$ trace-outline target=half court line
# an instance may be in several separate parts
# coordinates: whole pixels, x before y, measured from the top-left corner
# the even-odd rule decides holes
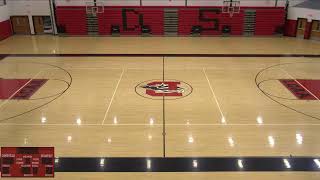
[[[123,67],[122,72],[118,81],[115,89],[112,96],[107,109],[106,111],[102,122],[101,125],[103,125],[106,119],[108,114],[114,98],[118,88],[123,76],[125,70]]]
[[[0,109],[6,104],[10,101],[8,100],[10,100],[21,90],[26,86],[33,80],[41,73],[42,73],[42,70],[41,70],[27,82],[21,87],[16,91],[7,99],[2,103],[0,105]]]
[[[210,82],[206,72],[205,68],[203,68],[203,72],[205,76],[211,91],[214,99],[218,107],[219,111],[221,115],[221,119],[224,121],[225,121],[225,117],[222,111],[221,107],[217,98]]]

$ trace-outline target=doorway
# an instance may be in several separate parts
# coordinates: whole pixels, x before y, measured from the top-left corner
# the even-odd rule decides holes
[[[14,34],[31,34],[30,30],[30,26],[28,16],[13,16],[9,19],[11,19],[12,25],[13,30]]]
[[[300,18],[298,19],[297,28],[297,32],[296,37],[300,38],[304,38],[305,31],[307,23],[307,19]]]
[[[313,20],[312,22],[312,26],[310,39],[319,40],[320,40],[320,21],[318,20]]]
[[[52,26],[50,16],[33,16],[33,22],[35,34],[45,34],[52,33]]]

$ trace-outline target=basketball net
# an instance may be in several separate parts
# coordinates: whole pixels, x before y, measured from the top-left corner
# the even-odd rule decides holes
[[[229,16],[232,17],[233,17],[234,13],[234,10],[230,10],[229,12]],[[232,9],[233,9],[233,8],[232,7]]]
[[[229,1],[225,1],[223,2],[222,13],[228,13],[230,17],[234,17],[232,16],[236,13],[240,13],[240,1],[239,1],[227,0]]]

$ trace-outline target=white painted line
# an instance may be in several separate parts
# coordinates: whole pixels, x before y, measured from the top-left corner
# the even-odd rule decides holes
[[[256,126],[260,128],[266,126],[320,126],[320,122],[319,124],[308,124],[304,123],[298,124],[262,124],[264,125],[258,124],[223,124],[219,123],[211,124],[207,123],[199,124],[185,124],[173,123],[171,124],[166,124],[166,126],[210,126],[224,126],[222,127],[231,126]],[[78,126],[76,127],[80,126],[76,124],[77,123],[71,124],[42,124],[27,124],[9,123],[0,123],[0,126]],[[148,124],[144,124],[138,123],[136,124],[117,124],[117,126],[151,126],[148,122]],[[116,126],[113,124],[81,124],[81,126]],[[163,124],[153,124],[152,126],[163,126]]]
[[[206,73],[205,68],[203,68],[203,71],[205,76],[208,83],[214,99],[217,105],[221,115],[221,118],[224,119],[225,117],[222,111],[221,107],[217,98],[210,82]]]
[[[114,98],[118,88],[123,76],[125,70],[123,69],[122,68],[122,72],[118,81],[115,89],[113,93],[112,97],[110,101],[107,109],[104,115],[103,121],[102,121],[101,125],[103,125],[106,119],[108,114]]]
[[[120,70],[124,68],[120,68],[114,67],[115,68],[101,67],[64,67],[62,66],[63,69],[70,70]],[[204,69],[200,67],[199,68],[195,67],[184,67],[183,69],[178,67],[177,68],[173,67],[169,68],[166,69],[173,70],[200,70]],[[160,70],[162,69],[151,67],[145,68],[133,67],[128,67],[127,70]],[[222,68],[216,67],[206,67],[207,70],[224,70],[227,68],[220,67]],[[228,70],[248,70],[248,69],[248,68],[234,68],[228,68]],[[263,69],[265,68],[256,67],[254,68],[249,68],[249,70],[250,69],[254,70]],[[60,68],[43,68],[43,70],[51,70],[58,69]]]
[[[318,100],[320,100],[317,96],[316,96],[304,86],[298,81],[295,79],[297,78],[295,78],[290,74],[286,71],[284,69],[280,68],[283,72],[285,72],[288,76],[292,77],[290,78],[292,79],[302,87],[310,94],[315,98]]]
[[[6,104],[10,101],[8,100],[10,100],[21,90],[27,85],[34,79],[43,71],[41,70],[27,82],[21,87],[16,91],[7,99],[2,103],[0,105],[0,109]]]
[[[63,67],[63,69],[68,70],[121,70],[124,68],[106,68],[100,67],[102,68],[96,67],[98,68],[92,67],[77,67],[79,68],[75,67]],[[46,70],[55,70],[60,68],[43,68]]]

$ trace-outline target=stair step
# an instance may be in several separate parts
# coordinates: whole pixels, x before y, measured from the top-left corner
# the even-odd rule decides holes
[[[244,24],[243,35],[248,36],[253,36],[255,31],[256,19],[256,11],[254,10],[247,10],[245,11],[244,20]]]
[[[172,12],[178,12],[178,9],[174,8],[165,8],[164,11],[165,12],[167,13]]]
[[[178,9],[174,8],[167,8],[165,9],[164,10],[164,34],[168,36],[177,36],[178,34],[178,26],[179,20],[178,13]]]
[[[170,27],[174,26],[178,26],[178,23],[173,23],[171,24],[165,23],[164,26],[170,26]]]
[[[179,34],[177,33],[165,33],[166,36],[177,36]]]
[[[178,20],[178,17],[166,17],[163,19],[168,20]]]
[[[164,28],[178,28],[178,26],[177,25],[167,26],[169,25],[164,25]]]
[[[174,27],[170,28],[164,28],[164,31],[177,31],[179,29],[177,28]]]

